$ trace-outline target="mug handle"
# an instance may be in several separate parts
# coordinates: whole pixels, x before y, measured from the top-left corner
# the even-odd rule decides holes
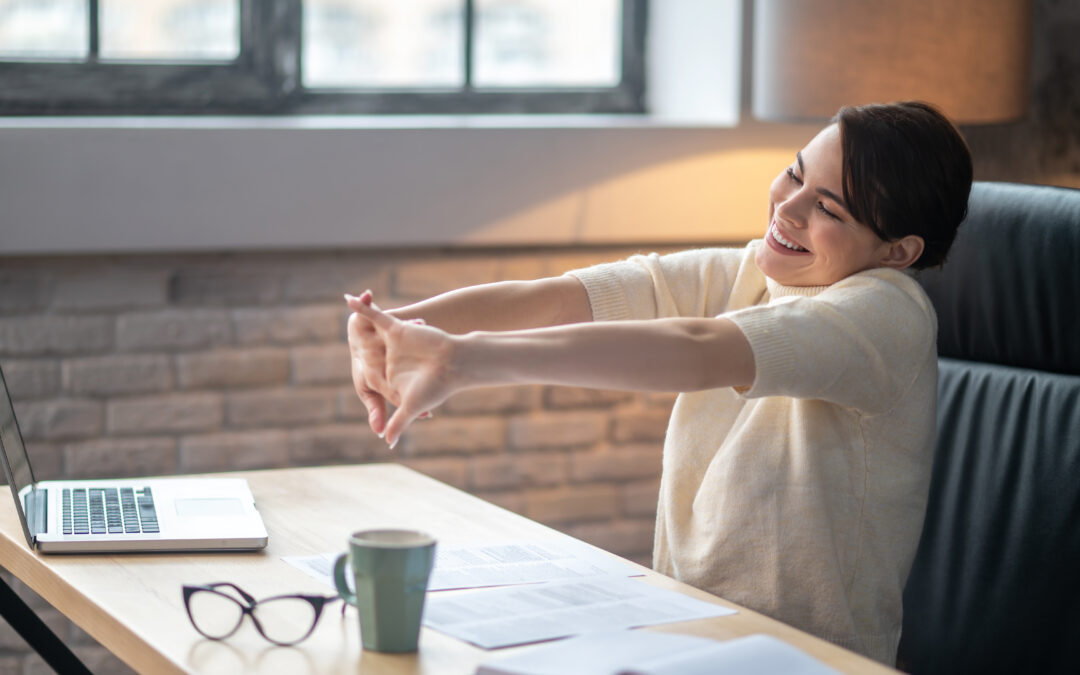
[[[345,572],[348,561],[348,553],[343,553],[336,558],[333,572],[334,582],[338,592],[345,602],[356,607],[357,601],[357,597],[349,588],[346,579]]]

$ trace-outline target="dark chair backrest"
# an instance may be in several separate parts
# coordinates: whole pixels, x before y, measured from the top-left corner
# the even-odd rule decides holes
[[[904,618],[899,667],[917,675],[981,673],[1080,673],[1080,190],[1001,183],[975,183],[967,216],[945,266],[917,275],[937,309],[939,325],[939,379],[938,436],[928,510],[919,548],[904,595]]]

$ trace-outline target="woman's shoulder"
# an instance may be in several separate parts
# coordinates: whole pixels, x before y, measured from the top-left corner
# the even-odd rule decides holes
[[[936,325],[936,314],[931,301],[922,287],[909,271],[905,271],[882,267],[861,271],[835,283],[819,296],[823,299],[835,302],[850,302],[870,306],[876,309],[886,309],[889,313],[909,319],[919,315]]]

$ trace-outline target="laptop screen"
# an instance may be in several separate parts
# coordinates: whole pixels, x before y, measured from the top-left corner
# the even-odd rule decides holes
[[[19,515],[29,542],[30,534],[23,505],[19,497],[21,491],[35,482],[28,458],[15,415],[2,370],[0,370],[0,462],[3,466],[6,480],[10,485],[18,507]]]

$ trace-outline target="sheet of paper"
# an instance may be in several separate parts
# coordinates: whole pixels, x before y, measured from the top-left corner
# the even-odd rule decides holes
[[[505,647],[590,632],[650,625],[728,615],[736,611],[714,604],[701,601],[679,593],[657,588],[641,581],[625,577],[600,576],[572,581],[554,581],[543,584],[482,589],[456,594],[432,594],[428,596],[424,613],[424,624],[436,630],[485,648]]]
[[[436,560],[428,590],[433,591],[543,582],[606,575],[632,576],[641,574],[636,568],[602,553],[586,545],[571,541],[518,541],[514,542],[492,542],[453,546],[437,545]],[[332,567],[338,552],[301,557],[282,557],[285,561],[333,588]]]
[[[699,637],[667,633],[624,630],[583,635],[532,648],[526,651],[491,658],[478,666],[477,675],[712,675],[718,673],[737,673],[742,675],[838,675],[836,671],[796,648],[776,638],[764,635],[753,635],[721,642]]]
[[[522,541],[437,547],[435,564],[428,590],[443,590],[532,583],[581,578],[601,575],[634,576],[643,574],[638,569],[581,543],[563,541]]]

